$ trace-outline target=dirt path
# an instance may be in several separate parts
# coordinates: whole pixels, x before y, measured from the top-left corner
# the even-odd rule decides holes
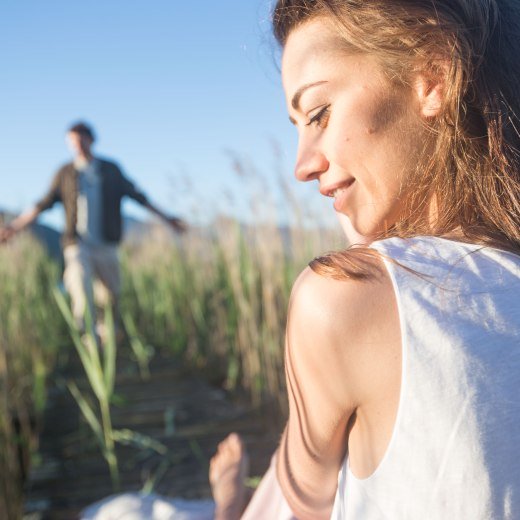
[[[223,390],[215,388],[186,372],[175,361],[156,356],[151,365],[151,378],[144,382],[138,375],[135,364],[128,359],[119,359],[116,387],[118,402],[113,408],[112,416],[115,429],[127,428],[151,437],[166,446],[169,451],[164,455],[130,446],[118,446],[117,451],[121,476],[121,491],[139,491],[149,481],[157,478],[154,491],[172,497],[197,498],[211,497],[207,474],[207,464],[217,445],[229,432],[236,431],[242,434],[251,456],[251,475],[261,475],[265,470],[278,439],[280,426],[268,410],[252,410],[232,402]],[[82,388],[86,388],[84,375],[75,357],[71,355],[64,368],[53,378],[39,446],[39,463],[32,469],[27,486],[25,508],[29,519],[75,519],[82,508],[113,493],[107,466],[88,426],[80,415],[78,407],[65,386],[65,381],[72,379]]]

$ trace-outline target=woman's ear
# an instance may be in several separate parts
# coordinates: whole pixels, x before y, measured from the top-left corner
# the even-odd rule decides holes
[[[413,87],[419,103],[420,111],[421,116],[428,119],[434,118],[440,114],[443,105],[445,89],[445,82],[447,75],[447,64],[436,64],[435,69],[429,68],[417,73],[414,80]]]

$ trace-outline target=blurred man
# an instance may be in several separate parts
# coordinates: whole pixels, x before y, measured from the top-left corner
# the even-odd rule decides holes
[[[57,202],[61,202],[65,212],[65,228],[62,238],[65,265],[64,284],[71,297],[72,311],[78,327],[85,331],[85,314],[88,308],[94,320],[94,280],[101,297],[101,303],[112,303],[114,316],[118,317],[118,302],[120,291],[120,272],[117,248],[122,236],[121,201],[123,197],[130,197],[161,218],[177,232],[183,232],[186,226],[180,218],[166,215],[149,201],[122,172],[116,163],[93,155],[92,148],[95,138],[92,128],[84,122],[78,122],[67,130],[67,141],[73,153],[73,161],[62,166],[54,176],[49,191],[35,206],[24,212],[7,225],[0,228],[0,243],[7,240],[36,220],[40,213],[50,208]]]

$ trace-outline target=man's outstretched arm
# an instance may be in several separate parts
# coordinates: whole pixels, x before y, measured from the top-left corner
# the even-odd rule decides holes
[[[38,206],[34,206],[34,207],[24,212],[17,217],[8,224],[0,227],[0,243],[5,242],[10,239],[16,234],[28,226],[36,220],[41,211]]]
[[[187,230],[187,225],[183,220],[178,217],[169,215],[159,209],[156,205],[152,203],[144,193],[136,187],[134,183],[127,178],[121,173],[120,173],[123,185],[123,190],[126,196],[128,196],[146,208],[151,212],[159,217],[176,231],[181,233]]]
[[[177,232],[184,232],[187,228],[187,224],[183,220],[178,217],[165,214],[163,211],[158,208],[148,200],[143,205],[151,212],[158,216],[169,225]]]
[[[38,218],[39,214],[51,208],[56,202],[61,201],[61,192],[60,187],[63,169],[55,174],[48,191],[43,198],[32,207],[22,213],[8,224],[0,227],[0,243],[5,242],[32,223]]]

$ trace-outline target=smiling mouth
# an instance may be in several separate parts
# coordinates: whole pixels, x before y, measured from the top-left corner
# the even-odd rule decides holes
[[[335,186],[329,188],[321,189],[320,192],[327,197],[336,198],[344,192],[354,183],[355,179],[354,178]]]

